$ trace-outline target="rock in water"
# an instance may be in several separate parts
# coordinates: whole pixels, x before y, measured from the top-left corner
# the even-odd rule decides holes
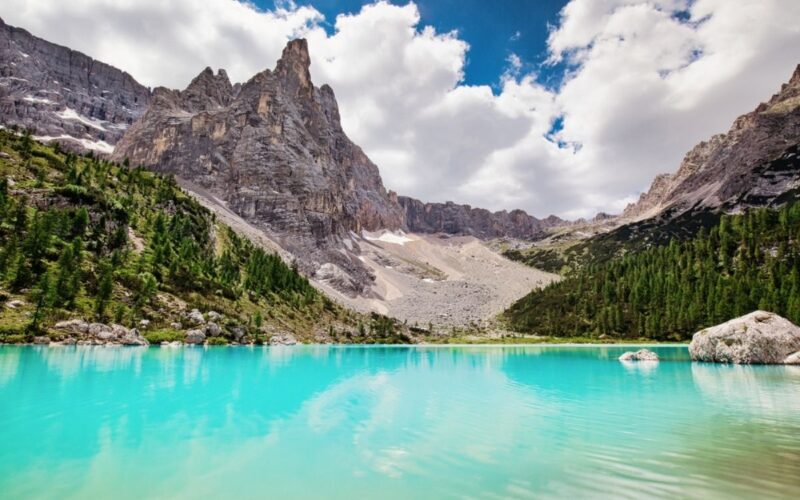
[[[647,349],[641,349],[635,352],[630,351],[626,352],[618,358],[621,361],[659,361],[658,355],[654,352]]]
[[[800,328],[781,316],[766,311],[757,311],[727,322],[695,333],[689,347],[692,360],[725,363],[748,364],[800,364]]]

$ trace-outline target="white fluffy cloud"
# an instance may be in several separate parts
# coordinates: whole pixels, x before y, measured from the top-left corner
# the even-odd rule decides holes
[[[797,63],[800,44],[800,1],[788,0],[570,0],[548,37],[549,63],[566,70],[561,87],[546,90],[515,54],[507,55],[508,70],[498,77],[499,93],[486,86],[466,86],[462,80],[469,46],[455,33],[440,33],[421,23],[416,5],[397,6],[381,3],[366,6],[358,13],[325,20],[316,9],[285,3],[282,9],[265,12],[236,0],[72,0],[4,0],[0,13],[6,21],[45,38],[77,49],[128,71],[145,84],[182,87],[205,66],[225,67],[233,79],[242,81],[264,68],[273,66],[287,40],[301,35],[309,38],[315,84],[329,83],[336,91],[346,132],[377,162],[388,188],[429,201],[451,200],[494,209],[523,208],[537,215],[588,216],[599,210],[617,211],[648,185],[655,173],[675,170],[684,153],[696,142],[726,129],[736,116],[755,107],[786,80]],[[321,28],[323,20],[334,24],[333,35]],[[556,119],[562,126],[554,136],[548,132]]]

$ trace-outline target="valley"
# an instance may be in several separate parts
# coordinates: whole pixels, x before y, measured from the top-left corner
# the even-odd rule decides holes
[[[306,280],[324,314],[290,305],[293,313],[277,313],[277,305],[257,302],[223,304],[238,323],[252,325],[254,317],[276,319],[276,338],[288,335],[310,342],[374,342],[376,331],[402,342],[440,342],[452,337],[494,341],[522,336],[545,340],[571,337],[596,340],[677,339],[726,316],[713,310],[658,322],[675,304],[648,302],[631,305],[607,293],[587,309],[582,282],[600,279],[636,254],[643,262],[669,246],[702,238],[728,216],[766,207],[773,218],[800,193],[796,150],[800,139],[800,67],[773,98],[737,120],[728,133],[716,135],[689,151],[676,173],[659,175],[645,194],[618,215],[599,214],[590,220],[567,221],[554,216],[539,219],[520,210],[494,212],[453,202],[429,203],[397,194],[384,186],[378,168],[342,129],[334,88],[312,84],[307,41],[300,39],[288,42],[274,69],[265,69],[242,83],[232,83],[224,70],[203,69],[184,90],[142,87],[128,74],[2,23],[4,77],[0,77],[0,119],[13,132],[4,139],[11,147],[5,161],[33,189],[62,189],[64,150],[82,154],[86,165],[153,171],[175,181],[175,189],[186,194],[213,219],[216,229],[276,258]],[[724,295],[742,285],[722,255],[705,274],[722,276],[715,293]],[[146,308],[117,316],[131,328],[140,320],[168,326],[171,312],[155,314]],[[772,251],[770,244],[726,243],[724,252],[741,262],[745,249],[750,259]],[[56,147],[32,148],[46,162],[32,163],[21,151],[18,141],[38,139]],[[148,251],[149,235],[132,232],[126,251]],[[56,317],[92,317],[88,309],[61,310]],[[772,303],[776,312],[794,315],[786,297]],[[734,307],[739,314],[764,302],[753,298]],[[786,252],[793,252],[797,242],[791,237]],[[214,242],[216,259],[226,253]],[[796,267],[774,271],[796,275]],[[38,267],[31,278],[39,278],[45,268]],[[124,285],[113,293],[129,293]]]

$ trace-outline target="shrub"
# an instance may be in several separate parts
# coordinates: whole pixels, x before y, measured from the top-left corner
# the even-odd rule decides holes
[[[164,329],[160,330],[156,330],[149,332],[144,332],[143,335],[151,344],[159,344],[162,342],[185,341],[186,337],[185,332],[172,329]]]

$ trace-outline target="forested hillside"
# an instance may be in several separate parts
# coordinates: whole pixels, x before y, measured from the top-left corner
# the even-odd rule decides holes
[[[772,311],[800,323],[800,202],[795,202],[778,209],[752,209],[741,215],[724,215],[710,230],[702,227],[694,238],[681,240],[675,237],[669,244],[655,246],[589,263],[573,271],[562,281],[530,294],[513,305],[504,315],[510,327],[517,331],[554,336],[616,336],[626,338],[643,337],[660,340],[684,340],[700,329],[758,309]]]
[[[394,323],[379,317],[364,317],[340,308],[318,292],[300,274],[275,255],[264,251],[215,221],[213,215],[176,186],[175,180],[143,169],[114,164],[91,156],[79,156],[33,141],[29,135],[0,130],[0,300],[0,341],[24,341],[48,332],[48,327],[60,320],[78,317],[93,321],[131,326],[147,325],[145,335],[152,340],[182,340],[186,334],[178,326],[191,308],[218,312],[226,319],[214,341],[267,341],[272,334],[288,332],[303,340],[399,341]]]

